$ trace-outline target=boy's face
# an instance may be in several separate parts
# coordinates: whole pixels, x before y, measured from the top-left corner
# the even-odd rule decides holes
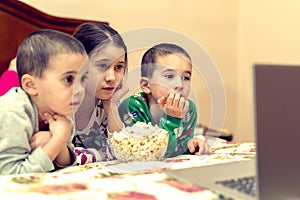
[[[54,113],[62,115],[71,115],[77,110],[80,105],[84,95],[84,87],[85,79],[87,72],[87,67],[81,68],[82,63],[85,56],[80,54],[59,54],[51,57],[48,64],[48,68],[44,72],[42,78],[37,78],[37,82],[38,92],[35,98],[35,102],[39,108],[39,112],[41,115],[46,111],[54,114]],[[74,94],[72,93],[74,88]]]
[[[187,98],[189,94],[190,90],[191,77],[192,73],[192,67],[189,61],[183,57],[179,56],[175,54],[172,54],[157,58],[157,65],[153,73],[153,77],[149,79],[149,83],[150,89],[152,96],[156,100],[163,96],[168,97],[171,92],[175,93],[179,93],[182,97]]]
[[[117,88],[121,82],[124,75],[125,69],[125,53],[123,48],[117,47],[113,45],[109,45],[98,52],[93,54],[90,58],[90,65],[89,76],[87,82],[87,93],[94,96],[99,99],[104,100],[110,99]]]

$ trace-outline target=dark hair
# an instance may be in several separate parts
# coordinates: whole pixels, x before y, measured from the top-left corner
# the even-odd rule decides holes
[[[142,63],[141,70],[141,76],[143,77],[147,77],[151,78],[157,62],[158,57],[163,57],[172,54],[178,54],[185,57],[186,57],[191,64],[191,58],[187,52],[181,47],[177,45],[168,43],[162,43],[152,47],[143,54],[141,65]]]
[[[76,39],[70,35],[65,33],[53,30],[47,29],[42,29],[34,32],[24,39],[20,45],[17,52],[17,70],[20,81],[24,74],[28,74],[39,77],[42,77],[44,71],[47,69],[49,61],[51,57],[60,54],[72,54],[76,53],[84,55],[85,51],[83,45]]]
[[[127,48],[121,36],[118,32],[108,25],[106,24],[97,23],[91,22],[87,22],[78,26],[73,34],[73,36],[79,40],[83,45],[84,46],[86,51],[89,55],[93,52],[98,50],[110,43],[116,46],[124,49],[125,55],[125,67],[127,67]]]

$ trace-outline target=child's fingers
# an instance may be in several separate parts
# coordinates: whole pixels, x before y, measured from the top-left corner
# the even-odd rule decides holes
[[[197,154],[195,155],[200,155],[205,154],[206,150],[206,147],[204,142],[199,146],[199,151],[195,153]]]
[[[117,101],[121,99],[119,98],[122,98],[129,90],[129,88],[126,84],[125,85],[122,81],[116,89],[114,93],[115,98],[116,96]]]
[[[50,141],[51,137],[52,136],[50,131],[38,131],[40,132],[36,132],[29,141],[32,152],[36,147],[40,146],[41,147],[42,147]]]
[[[206,141],[207,140],[203,140],[198,138],[194,138],[190,140],[189,139],[188,146],[190,152],[196,154],[194,155],[199,155],[206,154],[210,153],[210,147]],[[196,150],[197,148],[197,152],[195,152]]]
[[[199,147],[199,151],[195,154],[197,155],[200,155],[205,153],[206,149],[205,144],[206,143],[205,140],[201,140],[197,138],[196,137],[193,141],[195,142],[193,143]]]
[[[49,123],[53,123],[51,122],[55,121],[55,119],[50,113],[46,112],[44,113],[44,117],[45,117],[47,122]]]
[[[29,140],[29,143],[33,142],[36,138],[37,137],[35,133]]]
[[[190,139],[187,144],[187,146],[190,152],[193,153],[194,153],[195,149],[195,147],[193,143],[193,139]]]
[[[63,120],[67,118],[66,117],[62,115],[55,114],[52,116],[55,121],[59,120]]]
[[[184,113],[186,113],[188,111],[189,107],[189,101],[188,101],[184,99],[184,102],[183,100],[184,105],[182,111]]]
[[[178,107],[180,103],[180,100],[182,97],[181,98],[179,93],[177,93],[174,98],[172,104],[173,106]]]
[[[184,110],[186,102],[185,98],[184,97],[180,97],[178,105],[179,108],[181,108],[181,110]]]
[[[175,97],[174,93],[170,93],[167,99],[166,104],[169,105],[173,105],[173,101]]]
[[[62,115],[54,114],[53,115],[48,112],[45,112],[44,115],[44,117],[47,119],[45,120],[49,122],[47,123],[51,123],[55,121],[60,120],[66,119],[66,117]]]
[[[198,139],[197,142],[199,146],[199,150],[196,154],[196,155],[200,155],[207,154],[211,153],[211,149],[209,145],[206,140],[202,140]]]
[[[157,103],[162,106],[165,104],[166,104],[166,102],[167,98],[163,96],[161,97],[157,100]]]
[[[37,146],[33,140],[31,143],[30,141],[30,146],[32,152],[35,148],[36,149]]]

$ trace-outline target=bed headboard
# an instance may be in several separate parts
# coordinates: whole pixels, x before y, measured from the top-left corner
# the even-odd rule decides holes
[[[91,20],[76,19],[70,18],[65,18],[53,16],[49,15],[38,10],[30,6],[19,1],[13,0],[1,0],[0,3],[0,76],[7,68],[9,64],[11,59],[15,57],[17,50],[18,46],[27,35],[34,31],[42,28],[46,28],[58,30],[67,33],[72,34],[76,27],[80,24]],[[103,23],[108,24],[107,22],[102,22],[96,21],[99,23]]]

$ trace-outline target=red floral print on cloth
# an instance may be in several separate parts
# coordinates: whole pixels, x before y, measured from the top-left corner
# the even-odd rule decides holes
[[[108,197],[109,200],[157,200],[157,198],[153,195],[139,192],[131,191],[126,191],[128,192],[116,193],[110,193]]]
[[[196,192],[200,192],[205,190],[205,188],[198,186],[194,185],[190,183],[181,182],[176,180],[164,180],[160,181],[157,182],[161,183],[164,183],[169,185],[182,191],[190,193]]]
[[[76,183],[68,183],[66,184],[62,184],[44,185],[40,187],[36,187],[31,189],[32,192],[36,192],[46,194],[63,194],[72,192],[76,192],[81,191],[89,189],[88,188],[86,184]]]

